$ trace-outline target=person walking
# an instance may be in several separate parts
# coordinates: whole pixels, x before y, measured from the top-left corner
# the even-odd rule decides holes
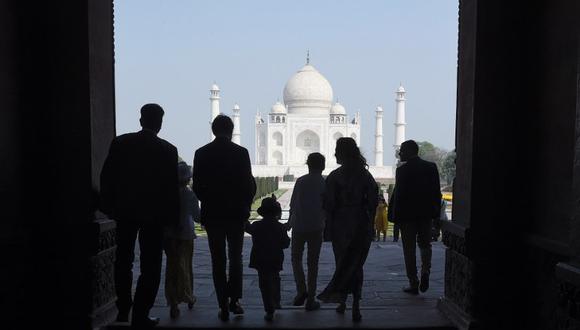
[[[325,183],[322,173],[325,167],[325,157],[319,153],[310,153],[307,162],[309,173],[297,179],[292,194],[290,205],[290,215],[287,229],[292,229],[292,236],[291,259],[297,294],[293,301],[293,306],[303,306],[306,300],[305,309],[309,311],[320,309],[320,303],[316,301],[317,282],[319,257],[323,239],[324,222],[325,214],[322,205]],[[306,284],[303,266],[303,256],[305,244],[307,248],[308,280]]]
[[[421,159],[418,155],[418,144],[411,139],[402,143],[399,153],[400,159],[404,164],[397,168],[393,202],[389,208],[393,210],[395,221],[400,225],[406,271],[410,286],[403,288],[403,291],[410,294],[417,294],[428,290],[432,255],[431,244],[431,229],[432,219],[439,217],[441,196],[438,170],[435,164]],[[417,275],[416,250],[418,244],[421,257],[421,274],[420,281]]]
[[[374,228],[373,224],[377,205],[378,188],[374,179],[367,170],[368,166],[353,138],[338,138],[335,153],[337,161],[341,166],[330,173],[326,180],[324,203],[324,208],[327,214],[325,233],[331,239],[336,263],[336,268],[331,280],[325,289],[317,297],[323,302],[340,304],[335,311],[339,313],[344,313],[346,308],[345,302],[348,294],[353,294],[352,318],[354,322],[359,322],[362,318],[360,311],[360,300],[362,295],[363,269],[374,234]]]
[[[281,207],[273,194],[272,196],[263,199],[260,206],[257,211],[264,219],[251,223],[247,222],[246,230],[252,237],[252,247],[249,267],[258,270],[259,287],[261,292],[264,308],[266,313],[264,317],[265,321],[273,321],[275,309],[281,308],[280,278],[279,273],[283,268],[284,254],[283,249],[287,249],[290,243],[290,238],[288,237],[286,227],[278,221],[281,217]]]
[[[212,123],[212,131],[215,136],[213,141],[200,148],[195,152],[193,170],[193,189],[201,202],[201,223],[207,231],[209,248],[211,256],[213,280],[220,311],[217,316],[224,321],[228,320],[230,311],[237,315],[245,313],[239,301],[242,296],[242,253],[245,221],[249,218],[251,205],[256,191],[256,184],[251,172],[251,168],[248,150],[232,142],[233,123],[231,119],[224,115],[218,115]],[[229,270],[226,276],[226,267],[229,258]]]
[[[116,303],[118,311],[117,321],[124,322],[129,321],[129,312],[133,309],[131,320],[132,326],[136,328],[146,328],[155,326],[160,319],[149,317],[149,312],[154,303],[160,283],[162,263],[164,227],[176,225],[179,220],[179,199],[177,166],[178,160],[177,150],[173,145],[157,136],[162,126],[163,110],[158,104],[146,104],[140,109],[141,116],[140,121],[142,131],[122,135],[113,139],[101,175],[101,210],[116,222],[116,254],[114,278],[117,299]],[[135,244],[137,236],[139,240],[140,258],[140,272],[134,297],[132,295],[133,268]]]
[[[387,205],[384,198],[381,194],[378,198],[378,203],[374,220],[375,232],[376,241],[380,241],[381,233],[383,234],[383,242],[386,241],[388,227],[387,212]]]
[[[164,248],[166,256],[165,291],[166,301],[170,307],[170,318],[176,318],[180,315],[179,303],[187,303],[190,310],[196,302],[196,298],[193,293],[193,273],[192,264],[195,234],[194,221],[199,219],[199,202],[195,194],[188,185],[192,174],[190,166],[182,161],[178,163],[178,170],[180,202],[180,222],[175,226],[166,228],[165,233],[165,237]]]

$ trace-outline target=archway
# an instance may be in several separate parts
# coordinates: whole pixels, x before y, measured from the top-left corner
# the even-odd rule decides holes
[[[320,139],[317,133],[308,129],[301,132],[297,137],[295,143],[296,151],[296,155],[295,160],[297,163],[304,164],[307,158],[308,154],[320,151]]]
[[[274,141],[276,146],[282,146],[283,144],[283,135],[279,132],[274,132],[272,136],[273,140]]]
[[[272,159],[273,158],[276,165],[283,165],[283,156],[281,152],[279,151],[274,151],[272,155]]]

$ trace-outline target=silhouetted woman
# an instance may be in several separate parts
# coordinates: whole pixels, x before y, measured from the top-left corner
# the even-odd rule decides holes
[[[326,190],[324,202],[324,207],[327,214],[325,236],[332,241],[336,264],[336,270],[329,284],[318,297],[322,301],[328,303],[339,303],[336,311],[343,314],[346,308],[345,302],[348,294],[353,294],[353,304],[352,313],[353,321],[357,322],[362,319],[359,306],[362,293],[363,275],[363,269],[374,234],[374,218],[377,205],[378,188],[374,179],[368,171],[366,162],[355,142],[352,138],[338,138],[335,153],[337,163],[342,166],[330,173],[326,180]]]

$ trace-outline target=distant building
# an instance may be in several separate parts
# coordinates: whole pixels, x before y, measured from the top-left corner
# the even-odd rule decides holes
[[[360,147],[360,113],[358,112],[350,119],[345,108],[338,101],[333,103],[333,90],[328,80],[312,66],[307,58],[306,64],[287,81],[283,93],[283,102],[277,101],[266,116],[257,112],[255,119],[255,163],[252,167],[254,176],[278,176],[291,175],[297,177],[307,173],[306,160],[309,153],[319,152],[326,157],[326,174],[338,167],[334,156],[336,141],[341,137],[352,137]],[[379,106],[376,110],[375,144],[374,159],[367,156],[371,172],[376,179],[390,179],[394,177],[394,166],[383,166],[383,109]],[[396,153],[405,136],[405,90],[401,85],[396,93],[397,99],[394,148]],[[239,124],[240,108],[236,103],[233,114],[235,127],[233,141],[240,144],[240,129]],[[211,106],[212,120],[219,111],[216,107],[219,97],[219,88],[214,84],[211,90]]]

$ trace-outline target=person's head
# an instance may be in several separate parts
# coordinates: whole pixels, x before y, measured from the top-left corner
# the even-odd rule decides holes
[[[162,107],[154,103],[144,104],[140,110],[141,117],[140,118],[140,123],[142,128],[147,129],[153,131],[157,133],[161,130],[162,122],[164,111]]]
[[[317,152],[308,155],[307,162],[305,163],[309,166],[308,167],[310,173],[321,173],[325,168],[325,157],[321,154]]]
[[[279,203],[278,203],[274,194],[269,197],[267,197],[262,200],[261,205],[257,210],[257,213],[266,219],[280,219],[282,211]]]
[[[192,172],[190,167],[186,162],[182,161],[181,160],[178,164],[178,179],[179,185],[183,187],[184,186],[188,184],[192,175]]]
[[[229,116],[219,114],[213,121],[212,124],[212,130],[213,134],[217,137],[225,137],[231,140],[234,126],[233,122]]]
[[[419,148],[417,143],[413,140],[408,140],[404,142],[403,142],[400,147],[399,154],[400,160],[403,162],[407,161],[412,158],[417,157],[418,155]]]
[[[368,166],[365,159],[361,153],[354,139],[347,137],[342,137],[337,140],[336,145],[335,153],[336,159],[338,164],[343,165],[349,167],[359,167],[364,168]]]

